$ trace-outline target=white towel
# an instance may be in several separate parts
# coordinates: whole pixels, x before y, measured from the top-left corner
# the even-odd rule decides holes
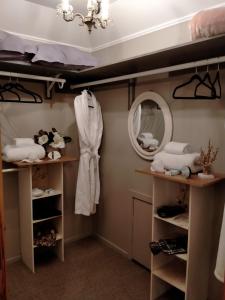
[[[224,212],[222,226],[221,230],[219,246],[218,250],[217,263],[216,261],[215,275],[216,277],[219,281],[224,282],[225,266],[225,209],[224,207]]]
[[[154,158],[154,161],[158,160],[161,161],[164,168],[169,170],[172,169],[180,170],[185,167],[190,167],[191,171],[194,173],[195,173],[202,170],[201,165],[200,167],[197,163],[200,157],[200,153],[193,153],[180,155],[165,153],[167,152],[162,151],[162,152],[157,153]]]
[[[8,162],[20,161],[26,159],[33,161],[44,158],[45,156],[45,150],[41,145],[35,144],[36,145],[25,146],[21,146],[19,147],[15,145],[8,145],[3,148],[3,160],[7,161]]]
[[[166,144],[164,148],[164,151],[171,154],[175,154],[180,155],[184,154],[191,153],[191,146],[187,143],[174,142],[170,142]]]
[[[153,134],[149,132],[145,132],[141,133],[138,137],[138,139],[141,138],[139,139],[144,139],[148,138],[149,139],[153,139]]]
[[[31,138],[14,138],[15,144],[17,146],[32,145],[34,145],[35,144],[33,139]]]

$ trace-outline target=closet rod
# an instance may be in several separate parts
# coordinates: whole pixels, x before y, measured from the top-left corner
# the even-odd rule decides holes
[[[59,78],[55,77],[49,77],[34,75],[28,74],[16,73],[12,72],[0,71],[0,76],[12,77],[28,79],[44,81],[51,82],[60,83],[61,85],[65,84],[66,80],[64,79]],[[59,76],[58,74],[57,76]]]
[[[110,83],[128,80],[131,79],[139,78],[140,77],[144,77],[152,75],[161,74],[169,72],[182,70],[194,68],[208,65],[217,64],[225,62],[225,56],[220,56],[222,57],[218,57],[207,59],[201,60],[194,62],[187,63],[166,67],[136,73],[120,76],[89,82],[78,84],[70,85],[70,89],[73,89],[100,85]]]

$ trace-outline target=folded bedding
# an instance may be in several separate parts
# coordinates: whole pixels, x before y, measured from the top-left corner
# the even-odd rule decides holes
[[[8,162],[12,162],[24,160],[29,160],[33,161],[41,159],[45,157],[45,149],[40,145],[36,144],[34,145],[23,145],[25,146],[8,145],[3,148],[3,160]]]
[[[34,63],[45,64],[52,67],[57,67],[69,69],[73,69],[80,70],[85,68],[97,66],[97,61],[95,57],[91,54],[71,46],[72,47],[59,44],[51,44],[39,43],[35,41],[24,39],[16,35],[0,30],[0,60],[20,60],[29,61],[30,63]]]
[[[184,154],[180,155],[167,153],[164,151],[157,153],[154,158],[154,162],[152,164],[151,168],[153,171],[164,170],[181,170],[185,167],[189,167],[191,169],[192,173],[196,173],[202,170],[202,167],[199,165],[200,153],[192,153]]]

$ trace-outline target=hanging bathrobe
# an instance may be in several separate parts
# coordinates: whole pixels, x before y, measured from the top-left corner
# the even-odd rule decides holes
[[[99,158],[98,152],[101,142],[103,127],[101,108],[92,92],[90,96],[85,89],[81,95],[76,97],[74,101],[74,105],[79,135],[80,153],[80,157],[75,202],[75,214],[80,214],[88,216],[96,212],[96,206],[99,202],[100,191],[99,168]]]
[[[221,230],[219,246],[218,250],[217,263],[216,261],[215,275],[219,281],[224,282],[225,266],[225,206],[224,208],[224,212],[222,226]]]

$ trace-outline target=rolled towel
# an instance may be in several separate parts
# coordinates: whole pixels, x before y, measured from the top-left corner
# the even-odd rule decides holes
[[[153,139],[153,134],[149,132],[144,132],[140,134],[139,133],[138,139],[141,138],[139,139],[144,139],[148,138],[149,139]]]
[[[35,145],[35,143],[33,139],[31,138],[14,138],[15,144],[17,146],[31,145]]]
[[[175,154],[180,155],[189,153],[193,152],[191,150],[191,146],[187,143],[174,142],[170,142],[166,144],[164,148],[164,151],[171,154]]]
[[[155,161],[157,160],[161,161],[165,169],[171,170],[172,169],[181,170],[185,167],[189,167],[191,170],[193,174],[202,170],[202,168],[198,163],[198,162],[200,158],[200,153],[180,154],[182,155],[170,154],[163,151],[156,154],[154,159]]]
[[[8,162],[20,161],[26,159],[33,161],[41,159],[45,157],[45,149],[40,145],[35,144],[35,145],[26,146],[22,146],[18,147],[14,145],[8,145],[3,148],[3,160],[7,161]]]
[[[216,277],[219,281],[224,282],[225,266],[225,209],[224,207],[224,212],[222,226],[221,230],[219,246],[218,250],[217,263],[216,261],[215,275]]]
[[[159,144],[159,141],[155,139],[146,139],[148,138],[144,139],[141,141],[143,148],[147,148],[152,147],[157,148]]]

